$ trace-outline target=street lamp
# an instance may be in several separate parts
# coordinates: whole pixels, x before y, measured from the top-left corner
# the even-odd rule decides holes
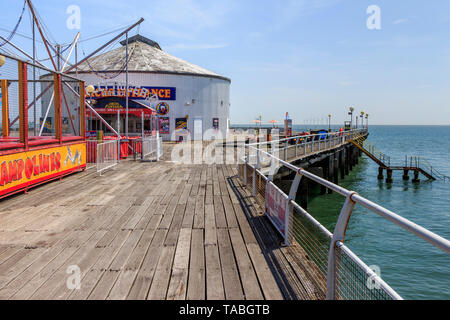
[[[331,119],[332,115],[330,113],[328,116],[329,131],[330,133],[331,129]]]
[[[92,104],[92,94],[95,90],[94,86],[93,85],[89,85],[86,87],[86,91],[89,95],[89,104]],[[92,123],[90,118],[88,121],[88,129],[91,130],[92,130]],[[90,113],[92,117],[92,110]]]
[[[366,114],[366,126],[368,130],[368,122],[369,114]]]
[[[354,107],[350,107],[349,109],[349,113],[348,113],[351,117],[350,126],[350,130],[352,129],[353,125],[353,117]]]
[[[365,112],[361,111],[360,115],[361,119],[361,128],[364,128],[364,122],[363,124],[364,116]]]
[[[0,55],[0,67],[1,67],[5,64],[6,60],[4,56]]]

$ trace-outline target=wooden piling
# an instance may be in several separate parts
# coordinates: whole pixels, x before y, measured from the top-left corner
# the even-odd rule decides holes
[[[339,182],[339,171],[338,173],[339,165],[339,154],[336,154],[334,158],[333,164],[334,168],[333,173],[333,183],[338,184]]]
[[[387,174],[386,183],[393,183],[393,178],[392,176],[393,170],[388,168],[387,170]]]
[[[345,178],[345,154],[344,149],[340,151],[339,152],[339,166],[340,170],[341,180]]]
[[[309,183],[307,179],[301,179],[298,195],[300,199],[300,206],[305,210],[307,210],[308,206],[308,199],[309,187]]]
[[[414,183],[419,183],[420,181],[419,175],[419,171],[415,170],[414,171],[414,177],[412,181]]]
[[[384,176],[383,175],[383,169],[384,168],[380,167],[378,169],[378,180],[383,180]]]
[[[409,171],[408,169],[404,169],[403,179],[404,181],[408,181],[409,179]]]

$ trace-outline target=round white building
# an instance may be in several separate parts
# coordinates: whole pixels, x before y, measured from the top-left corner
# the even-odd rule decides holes
[[[141,117],[132,110],[144,105],[153,107],[158,113],[160,133],[164,140],[179,140],[180,136],[194,140],[209,140],[212,136],[226,138],[228,134],[229,125],[230,91],[231,80],[222,76],[178,58],[163,51],[157,43],[140,35],[128,39],[129,126],[128,133],[141,133]],[[117,118],[115,110],[121,109],[121,131],[124,132],[125,118],[124,112],[125,102],[124,85],[126,81],[125,65],[126,49],[125,41],[121,41],[121,47],[91,58],[78,66],[78,77],[86,82],[86,86],[93,85],[96,90],[92,97],[94,101],[94,107],[110,125],[116,128]],[[149,129],[150,121],[144,128]]]

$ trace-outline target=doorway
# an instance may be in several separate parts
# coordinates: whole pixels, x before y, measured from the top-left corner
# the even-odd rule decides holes
[[[202,123],[202,119],[197,119],[199,118],[195,119],[194,120],[194,140],[199,141],[203,140],[203,134]]]

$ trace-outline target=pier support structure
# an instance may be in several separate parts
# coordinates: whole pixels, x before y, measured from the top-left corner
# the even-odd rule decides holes
[[[383,169],[384,168],[380,167],[378,169],[378,180],[383,180],[384,176],[383,175]]]
[[[393,176],[392,178],[393,170],[391,169],[387,169],[386,172],[387,170],[387,174],[386,183],[393,183]]]
[[[345,149],[342,149],[339,153],[339,163],[341,179],[342,181],[345,177]]]
[[[404,169],[403,179],[404,181],[408,181],[409,179],[409,171],[408,169]]]
[[[419,171],[415,170],[414,173],[414,177],[412,181],[414,183],[419,183],[420,181],[419,175]]]
[[[309,185],[309,181],[308,183],[307,179],[301,179],[300,183],[299,190],[298,194],[300,199],[300,206],[305,210],[307,210],[308,206],[308,201]]]
[[[334,155],[333,164],[333,183],[338,184],[339,182],[339,157],[340,153]]]

